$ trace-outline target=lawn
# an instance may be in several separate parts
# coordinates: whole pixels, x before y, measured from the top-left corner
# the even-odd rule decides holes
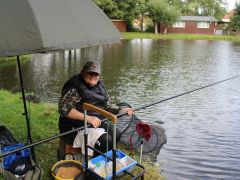
[[[233,41],[240,41],[240,37],[233,36],[219,35],[210,35],[192,34],[169,34],[159,34],[140,32],[123,32],[122,34],[122,38],[125,39],[170,39],[174,40],[176,39],[193,40],[216,40]]]

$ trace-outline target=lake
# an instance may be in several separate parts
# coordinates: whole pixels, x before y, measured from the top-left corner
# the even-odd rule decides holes
[[[83,64],[89,60],[98,60],[102,66],[102,77],[113,102],[128,102],[135,108],[155,102],[161,99],[173,96],[235,76],[240,74],[240,44],[235,42],[198,40],[165,40],[136,39],[132,40],[122,40],[121,44],[86,48],[77,51],[46,54],[35,54],[31,60],[21,62],[25,87],[27,92],[31,92],[40,97],[42,101],[57,103],[62,86],[66,80],[74,74],[79,73]],[[165,122],[160,125],[165,128],[168,141],[162,148],[158,157],[161,173],[168,179],[236,179],[240,179],[240,85],[240,77],[167,101],[137,112],[137,116],[145,122]],[[19,80],[16,62],[0,62],[0,88],[11,90],[19,90]]]

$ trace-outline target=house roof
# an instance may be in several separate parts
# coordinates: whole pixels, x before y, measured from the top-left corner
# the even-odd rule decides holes
[[[217,22],[218,20],[211,16],[181,16],[180,19],[182,21],[201,21],[210,22],[208,21],[213,22]]]
[[[234,9],[232,9],[232,10],[226,13],[222,19],[223,22],[230,22],[230,19],[236,14],[236,10]]]

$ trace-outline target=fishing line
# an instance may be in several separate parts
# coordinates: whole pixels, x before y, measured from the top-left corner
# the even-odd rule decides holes
[[[192,93],[193,92],[198,91],[204,89],[208,87],[215,86],[213,85],[219,84],[223,82],[227,81],[240,77],[240,75],[238,75],[231,77],[217,82],[211,83],[213,84],[208,84],[208,85],[197,88],[183,93],[169,97],[162,99],[161,99],[157,101],[143,106],[138,108],[135,108],[134,111],[138,111],[142,109],[145,109],[151,106],[164,102],[169,100],[174,99],[181,96]],[[125,113],[124,113],[117,115],[117,118],[121,117],[128,114],[127,112]],[[101,120],[104,121],[105,121],[105,119]]]
[[[208,84],[208,85],[197,88],[183,93],[169,97],[162,99],[161,99],[157,101],[141,107],[134,109],[134,111],[136,111],[147,108],[148,107],[161,103],[175,98],[188,94],[190,94],[190,93],[204,89],[208,87],[210,87],[221,83],[227,81],[240,77],[240,75],[236,75],[238,76],[234,76],[220,81],[212,83],[213,84]]]

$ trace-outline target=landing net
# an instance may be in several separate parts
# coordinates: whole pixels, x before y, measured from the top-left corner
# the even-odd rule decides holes
[[[131,116],[125,115],[125,116],[118,118],[117,125],[117,129],[121,131],[122,135],[120,142],[125,145],[127,149],[133,149],[138,152],[140,151],[141,140],[141,136],[137,133],[136,129],[136,125],[141,122],[143,122],[139,119],[138,119],[136,115]],[[143,143],[143,154],[147,155],[151,153],[151,155],[155,160],[163,145],[167,143],[167,139],[164,128],[157,124],[148,124],[150,125],[152,130],[152,134],[150,140],[148,141],[144,140]]]

